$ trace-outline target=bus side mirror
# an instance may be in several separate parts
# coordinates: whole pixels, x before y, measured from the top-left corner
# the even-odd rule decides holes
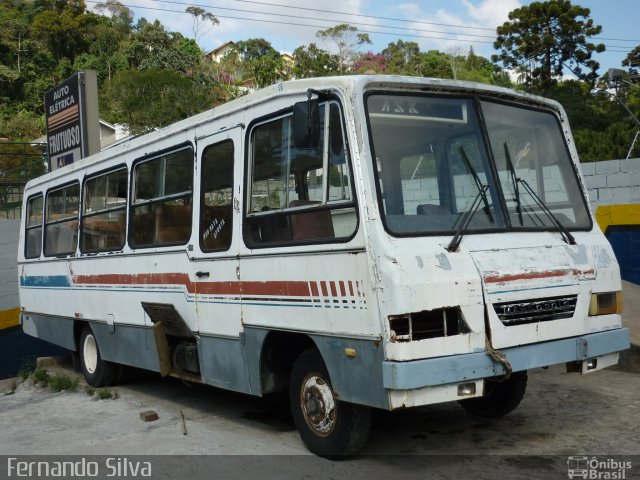
[[[320,109],[318,99],[310,100],[295,103],[293,110],[293,138],[295,147],[305,149],[314,149],[319,146],[320,134]]]

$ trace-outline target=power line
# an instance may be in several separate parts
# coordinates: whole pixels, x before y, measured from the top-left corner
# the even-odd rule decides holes
[[[465,40],[448,37],[444,37],[421,35],[405,33],[378,31],[376,30],[358,30],[359,32],[380,35],[390,35],[404,37],[431,39],[447,40],[457,42],[494,44],[492,41],[474,40]],[[220,18],[249,21],[274,24],[322,29],[332,28],[335,25],[318,25],[261,19],[224,15],[215,15]],[[140,5],[122,4],[127,7],[155,11],[188,14],[186,11],[156,7],[149,7]],[[95,0],[87,0],[87,3],[102,3]],[[262,13],[260,12],[251,12],[254,13]]]
[[[358,30],[358,32],[379,35],[389,35],[401,37],[430,39],[457,42],[493,44],[493,41],[473,39],[464,39],[448,36],[423,35],[407,33],[411,31],[459,36],[485,38],[494,38],[486,35],[477,35],[454,32],[447,32],[408,28],[393,26],[382,26],[379,28],[402,30],[404,32],[392,32],[381,30]],[[330,28],[335,25],[320,25],[287,21],[216,14],[218,18],[292,26],[320,29]],[[326,11],[304,7],[296,7],[246,0],[233,0],[248,3],[312,11],[321,11],[329,13],[352,15],[344,12]],[[241,10],[223,7],[217,7],[209,5],[180,2],[173,0],[154,0],[155,2],[181,5],[205,7],[215,9],[235,11],[245,11]],[[189,13],[185,11],[165,8],[128,4],[122,4],[127,7],[154,11],[187,14]],[[306,17],[257,11],[246,11],[250,14],[266,15],[300,19]],[[605,46],[610,53],[628,53],[630,48],[620,45]],[[400,21],[401,19],[354,14],[354,16],[385,19]],[[377,25],[358,22],[350,22],[352,23],[367,26],[377,27]],[[337,21],[325,18],[313,20],[332,22]],[[450,27],[463,28],[476,28],[463,26],[445,25]],[[101,3],[96,0],[87,0],[87,3]],[[631,41],[623,39],[616,39],[620,41]],[[429,22],[413,22],[417,23],[431,23]],[[483,30],[492,30],[484,28]]]
[[[232,0],[237,2],[284,8],[286,8],[314,12],[353,16],[365,18],[410,23],[441,26],[447,27],[473,29],[473,30],[496,31],[492,28],[467,26],[423,21],[419,21],[388,17],[362,14],[347,12],[342,12],[323,9],[316,9],[308,7],[302,7],[278,4],[276,3],[263,2],[252,0]]]
[[[291,15],[279,13],[273,13],[261,11],[254,11],[203,4],[198,4],[186,2],[182,2],[171,0],[154,0],[154,2],[190,6],[211,8],[215,10],[225,10],[230,11],[251,13],[289,18],[302,19],[307,19],[308,17],[297,15]],[[445,34],[446,35],[454,35],[470,37],[487,38],[495,38],[495,35],[482,35],[453,32],[420,29],[416,28],[403,27],[388,25],[386,25],[382,28],[401,30],[406,30],[419,32]],[[370,27],[379,27],[379,25],[377,24],[349,21],[349,25],[358,25]],[[322,18],[316,18],[313,20],[334,22],[334,19]],[[336,20],[340,21],[344,20]]]
[[[322,9],[316,9],[308,7],[300,7],[267,2],[263,2],[254,0],[232,0],[236,2],[252,4],[299,10],[326,13],[340,15],[344,15],[381,20],[418,24],[432,25],[456,28],[490,31],[495,32],[496,28],[476,27],[465,25],[448,24],[433,22],[422,21],[372,15],[334,11]],[[602,37],[597,36],[593,38],[599,38],[603,40],[615,41],[634,42],[640,43],[640,40],[636,39],[626,39]]]

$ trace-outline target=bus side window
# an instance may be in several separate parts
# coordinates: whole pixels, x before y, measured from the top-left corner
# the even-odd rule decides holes
[[[250,152],[251,176],[249,185],[248,210],[244,225],[244,233],[247,244],[257,245],[323,241],[351,237],[358,223],[354,205],[348,153],[345,143],[340,111],[338,103],[328,102],[320,106],[320,141],[316,148],[298,148],[293,144],[291,121],[291,114],[258,125],[251,130]]]
[[[40,257],[42,246],[43,212],[43,197],[42,193],[28,199],[27,208],[27,217],[25,237],[25,258],[36,258]]]
[[[124,247],[126,229],[125,225],[127,194],[127,183],[128,177],[126,167],[121,169],[94,177],[85,182],[84,192],[80,250],[83,252],[92,252],[120,250]]]
[[[202,189],[200,215],[200,245],[202,251],[219,251],[226,250],[230,247],[232,238],[233,190],[234,146],[232,141],[228,140],[221,143],[210,146],[205,149],[202,156]]]
[[[193,149],[189,147],[136,163],[133,172],[133,182],[129,242],[134,247],[147,247],[186,244],[191,236],[193,180]]]
[[[75,252],[78,238],[78,225],[79,199],[80,187],[78,181],[74,184],[48,192],[46,200],[45,237],[45,256],[60,256],[73,254]]]

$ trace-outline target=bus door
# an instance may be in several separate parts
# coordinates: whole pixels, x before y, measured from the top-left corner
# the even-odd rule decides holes
[[[191,253],[192,258],[190,275],[194,283],[196,311],[200,333],[236,337],[241,330],[239,262],[238,258],[239,224],[239,192],[238,185],[241,177],[242,155],[241,129],[239,126],[225,131],[197,139],[197,181],[195,202],[198,206],[195,221],[197,232],[197,240]]]

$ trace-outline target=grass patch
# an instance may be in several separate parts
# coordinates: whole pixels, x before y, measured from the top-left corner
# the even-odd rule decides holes
[[[32,380],[34,384],[39,385],[46,386],[50,378],[48,371],[45,369],[40,368],[36,368],[33,372],[31,376]]]
[[[67,375],[63,374],[55,374],[49,378],[48,383],[49,388],[54,391],[58,392],[63,391],[76,392],[79,382],[78,378],[73,378]]]
[[[95,395],[98,399],[102,400],[111,399],[115,399],[119,398],[119,397],[118,393],[108,388],[100,388],[96,390]]]
[[[84,392],[89,396],[94,396],[95,392],[95,388],[94,388],[90,386],[85,386],[84,388]]]
[[[32,356],[24,358],[18,371],[17,375],[22,381],[26,381],[36,369],[37,362],[35,356]]]

